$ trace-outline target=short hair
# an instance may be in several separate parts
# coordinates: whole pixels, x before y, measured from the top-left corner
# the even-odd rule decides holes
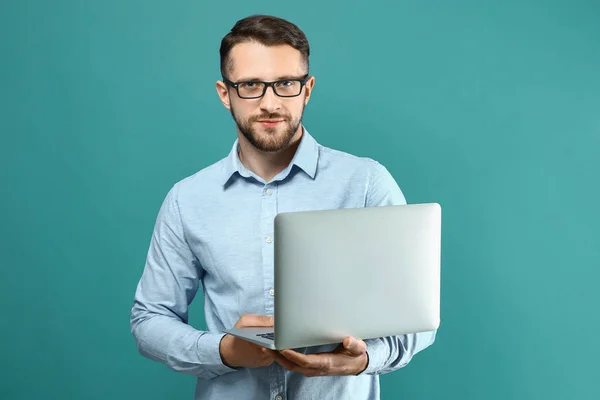
[[[266,15],[253,15],[240,20],[236,23],[228,34],[223,37],[220,48],[220,63],[221,73],[223,77],[227,76],[227,72],[230,72],[232,68],[232,60],[229,54],[232,48],[238,44],[248,42],[257,42],[267,46],[288,45],[299,51],[304,59],[308,72],[309,64],[310,47],[306,36],[302,30],[296,25],[282,18]]]

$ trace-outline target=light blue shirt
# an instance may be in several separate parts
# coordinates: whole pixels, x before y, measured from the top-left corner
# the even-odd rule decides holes
[[[196,399],[361,399],[380,399],[378,375],[396,370],[406,365],[414,355],[434,343],[436,331],[366,340],[369,362],[367,369],[358,376],[304,378],[302,374],[288,372],[278,364],[255,369],[233,369],[224,365],[220,357],[219,346],[223,329],[232,327],[244,313],[274,315],[273,242],[274,217],[281,212],[405,204],[405,196],[386,168],[372,159],[358,157],[322,146],[304,129],[300,144],[290,165],[268,182],[248,170],[239,160],[237,139],[228,157],[176,183],[167,194],[158,214],[144,270],[136,292],[131,315],[131,328],[141,354],[167,365],[170,369],[197,376]],[[204,311],[208,331],[197,330],[188,324],[188,306],[196,295],[201,284],[204,296]],[[305,354],[332,351],[335,345],[304,348]]]

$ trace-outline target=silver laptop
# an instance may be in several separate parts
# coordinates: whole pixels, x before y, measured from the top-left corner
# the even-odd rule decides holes
[[[275,315],[273,328],[251,328],[231,329],[224,331],[273,350],[289,349],[342,342],[346,335],[364,339],[436,330],[440,322],[441,206],[436,203],[280,213],[274,219],[274,261]]]

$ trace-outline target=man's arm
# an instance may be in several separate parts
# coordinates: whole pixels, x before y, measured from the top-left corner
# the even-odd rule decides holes
[[[131,330],[141,354],[151,359],[165,364],[171,369],[199,377],[209,379],[235,370],[224,365],[219,352],[219,346],[224,334],[196,330],[188,324],[188,307],[197,293],[202,272],[202,267],[190,248],[184,236],[177,201],[177,184],[168,193],[160,209],[153,232],[144,270],[136,291],[130,322]]]
[[[436,331],[413,334],[408,334],[365,340],[367,346],[368,366],[361,374],[382,374],[394,371],[407,365],[414,355],[435,343]],[[397,183],[386,168],[381,164],[374,162],[370,176],[365,205],[367,207],[377,206],[398,205],[406,204],[405,198]]]

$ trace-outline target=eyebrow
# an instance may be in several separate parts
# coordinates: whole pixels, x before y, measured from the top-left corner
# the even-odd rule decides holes
[[[281,76],[274,80],[274,81],[287,80],[300,80],[304,79],[307,75],[298,76],[284,75],[286,76]],[[242,78],[238,80],[238,82],[259,81],[265,81],[260,78],[256,77],[249,77],[247,78]]]

